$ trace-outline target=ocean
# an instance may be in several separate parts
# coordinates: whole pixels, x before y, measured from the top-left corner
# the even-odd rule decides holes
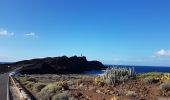
[[[8,64],[13,62],[0,62],[0,64]]]
[[[170,74],[170,67],[158,66],[138,66],[124,65],[113,65],[116,67],[125,67],[130,68],[134,67],[136,73],[140,73],[153,72],[169,72]],[[110,66],[110,65],[109,64],[109,66]]]
[[[106,65],[104,66],[111,67],[123,67],[130,68],[134,67],[135,71],[138,75],[140,73],[153,72],[165,72],[170,73],[170,67],[158,66],[138,66],[124,65]],[[104,73],[104,70],[100,71],[93,70],[95,71],[88,71],[84,73],[84,74],[101,75]]]

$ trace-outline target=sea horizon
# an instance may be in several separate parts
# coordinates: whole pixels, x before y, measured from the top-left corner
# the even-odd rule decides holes
[[[141,65],[129,64],[125,65],[127,64],[103,64],[106,66],[116,66],[114,67],[119,66],[131,66],[134,67],[132,66],[137,67],[170,67],[170,65]]]
[[[170,73],[170,67],[168,66],[146,66],[132,65],[116,65],[112,64],[114,65],[108,64],[104,64],[105,66],[110,67],[118,67],[123,68],[121,67],[129,68],[133,68],[134,66],[134,69],[137,74],[151,72],[159,72],[166,73]],[[98,70],[94,70],[92,71],[88,71],[83,74],[97,75],[103,75],[105,70],[97,71]]]

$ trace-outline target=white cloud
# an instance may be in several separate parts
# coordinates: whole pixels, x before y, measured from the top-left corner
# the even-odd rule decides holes
[[[156,52],[156,56],[160,56],[165,57],[170,56],[170,50],[160,49],[162,50],[160,50]]]
[[[10,36],[14,35],[14,32],[8,32],[8,30],[4,29],[1,28],[0,31],[0,36]]]
[[[39,38],[38,34],[37,36],[36,33],[32,32],[29,32],[31,33],[27,33],[23,35],[31,37]]]
[[[33,32],[29,33],[24,34],[27,36],[33,36],[37,35]]]

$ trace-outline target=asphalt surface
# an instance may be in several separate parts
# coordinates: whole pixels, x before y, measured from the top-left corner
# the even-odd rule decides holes
[[[0,100],[7,100],[7,87],[8,77],[8,73],[4,74],[0,74]]]

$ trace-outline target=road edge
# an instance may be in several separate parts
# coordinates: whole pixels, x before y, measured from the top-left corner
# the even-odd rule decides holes
[[[10,100],[9,95],[9,75],[8,73],[7,85],[7,100]]]

